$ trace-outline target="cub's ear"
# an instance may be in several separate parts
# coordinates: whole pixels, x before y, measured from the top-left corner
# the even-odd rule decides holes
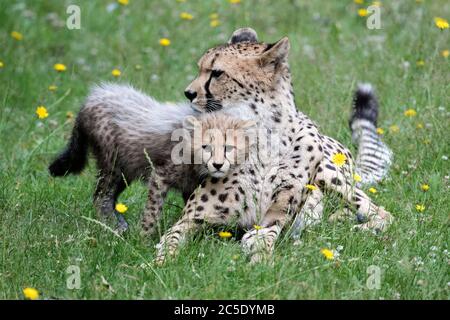
[[[257,34],[255,30],[251,28],[240,28],[233,32],[232,36],[231,37],[228,42],[228,44],[235,44],[241,42],[249,42],[254,43],[258,42]]]
[[[276,43],[269,45],[267,49],[261,54],[260,58],[261,66],[265,66],[269,64],[276,64],[287,61],[290,48],[290,43],[288,38],[284,37]]]
[[[200,123],[196,117],[192,116],[187,116],[183,121],[183,127],[188,130],[194,130],[196,127],[197,129],[200,124]]]

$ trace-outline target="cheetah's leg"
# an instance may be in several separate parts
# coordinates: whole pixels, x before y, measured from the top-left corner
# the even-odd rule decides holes
[[[102,220],[105,220],[110,223],[114,223],[114,219],[117,222],[116,232],[122,233],[128,229],[128,224],[122,215],[115,210],[115,204],[119,195],[125,189],[126,184],[118,170],[110,174],[99,174],[96,187],[94,194],[94,204]]]
[[[293,231],[292,234],[294,238],[298,238],[303,230],[310,226],[318,224],[322,220],[323,214],[323,194],[319,187],[315,185],[316,189],[312,190],[308,196],[305,202],[300,211],[297,215],[294,222],[292,227]]]
[[[336,192],[341,195],[344,200],[350,205],[354,207],[358,210],[358,219],[362,220],[363,216],[368,222],[355,226],[355,228],[378,231],[383,231],[392,223],[393,219],[391,213],[376,205],[373,202],[361,189],[351,184],[350,175],[345,175],[338,170],[334,171],[325,169],[316,176],[316,181],[320,183],[324,183],[325,187]]]
[[[148,197],[141,224],[142,226],[142,235],[151,235],[155,230],[158,224],[161,215],[165,197],[166,197],[169,186],[168,184],[164,183],[160,176],[155,173],[153,173],[149,179],[148,184]]]

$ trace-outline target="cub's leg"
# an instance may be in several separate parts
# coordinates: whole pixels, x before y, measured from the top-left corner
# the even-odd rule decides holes
[[[101,218],[111,223],[115,220],[117,221],[117,230],[120,234],[128,229],[128,225],[123,216],[115,210],[115,206],[117,199],[121,192],[125,189],[126,185],[120,172],[116,171],[111,174],[99,174],[96,187],[94,194],[94,204]]]
[[[154,173],[150,176],[148,183],[148,197],[141,223],[142,225],[142,235],[149,235],[153,234],[158,224],[162,211],[163,204],[169,188],[169,186],[158,174]]]
[[[324,187],[340,194],[345,201],[350,205],[356,208],[358,212],[358,219],[366,218],[367,222],[356,226],[354,228],[365,229],[371,229],[375,231],[383,231],[392,223],[393,219],[391,213],[376,205],[373,202],[360,188],[356,187],[352,181],[352,176],[346,172],[343,168],[338,168],[330,163],[327,163],[318,174],[315,182]]]

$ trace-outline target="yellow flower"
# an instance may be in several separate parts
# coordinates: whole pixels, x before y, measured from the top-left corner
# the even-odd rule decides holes
[[[218,19],[214,19],[210,21],[210,26],[212,27],[216,27],[220,25],[220,21]]]
[[[49,91],[56,91],[58,87],[55,85],[50,85],[48,88]]]
[[[426,207],[422,204],[416,204],[416,205],[415,207],[418,212],[422,212],[424,211]]]
[[[417,61],[416,64],[418,67],[423,67],[425,65],[425,61],[421,59]]]
[[[417,123],[416,128],[419,129],[423,129],[424,127],[423,123]]]
[[[229,3],[233,4],[237,4],[241,2],[240,0],[229,0]]]
[[[364,2],[364,0],[354,0],[354,3],[357,4],[363,4]]]
[[[4,64],[1,60],[0,62],[0,68],[3,68],[4,66]]]
[[[317,189],[318,188],[314,185],[308,184],[306,186],[307,189],[312,191]]]
[[[232,237],[232,233],[226,231],[222,231],[220,232],[219,233],[219,237],[225,239]]]
[[[67,67],[63,64],[62,63],[58,63],[54,65],[54,70],[59,71],[57,72],[62,72],[66,71]]]
[[[448,58],[450,54],[450,50],[446,49],[447,50],[443,50],[441,53],[441,54],[444,58]]]
[[[121,76],[121,71],[118,69],[113,69],[111,73],[114,77],[118,77]]]
[[[376,194],[377,193],[377,189],[376,189],[373,187],[372,187],[368,189],[369,192],[373,194]]]
[[[125,6],[129,4],[129,0],[117,0],[117,1],[120,5],[124,5]]]
[[[389,128],[390,132],[394,133],[398,133],[400,129],[397,125],[391,125]]]
[[[18,41],[20,41],[24,38],[23,37],[22,33],[21,33],[17,31],[12,31],[11,33],[11,37]]]
[[[38,106],[36,109],[36,113],[39,119],[44,119],[48,117],[49,115],[47,109],[43,106]]]
[[[346,163],[347,157],[343,154],[341,153],[337,153],[332,156],[332,161],[336,166],[341,167]]]
[[[23,289],[23,294],[26,299],[33,300],[37,300],[39,297],[39,291],[37,289],[28,287]]]
[[[377,128],[376,130],[377,134],[382,135],[384,134],[384,129],[380,128]]]
[[[68,119],[72,119],[74,116],[73,112],[69,111],[66,113],[66,118]]]
[[[209,18],[212,20],[216,20],[220,17],[219,16],[217,13],[213,13],[209,15]]]
[[[413,109],[407,109],[404,113],[405,116],[409,117],[413,117],[417,115],[417,112]]]
[[[361,176],[355,173],[354,172],[353,177],[354,181],[357,182],[361,182],[362,180]]]
[[[259,229],[260,231],[263,227],[259,225],[253,225],[253,228],[258,231]]]
[[[121,203],[117,203],[115,207],[115,210],[120,213],[123,214],[128,210],[128,208],[125,204]]]
[[[361,17],[366,17],[368,14],[368,10],[364,8],[362,8],[358,10],[358,15]]]
[[[159,44],[162,46],[169,46],[171,43],[172,42],[168,39],[166,38],[162,38],[159,40]]]
[[[434,18],[435,24],[438,28],[442,30],[444,29],[448,29],[449,27],[449,23],[446,19],[438,17],[436,17]]]
[[[320,251],[324,257],[328,260],[332,260],[334,259],[334,255],[333,251],[329,249],[324,248],[320,250]]]
[[[193,19],[193,15],[187,12],[183,12],[180,14],[180,18],[184,20],[191,20]]]
[[[430,187],[428,184],[422,184],[421,187],[422,191],[426,192],[427,191],[431,188]]]

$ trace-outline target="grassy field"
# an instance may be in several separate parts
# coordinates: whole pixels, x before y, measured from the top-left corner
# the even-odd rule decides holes
[[[22,299],[25,286],[38,289],[42,298],[79,299],[175,299],[179,298],[222,299],[448,299],[450,295],[449,216],[449,100],[450,84],[448,51],[450,47],[449,29],[441,30],[435,26],[434,17],[450,18],[450,3],[444,0],[428,1],[381,1],[381,30],[368,30],[365,18],[358,15],[358,9],[365,7],[350,0],[334,1],[258,1],[242,0],[237,5],[225,0],[197,1],[129,1],[129,5],[119,5],[114,1],[50,1],[0,0],[0,299]],[[291,42],[290,60],[298,108],[314,119],[324,132],[351,146],[351,139],[347,123],[353,90],[360,80],[375,84],[381,103],[380,127],[384,130],[384,139],[394,151],[395,159],[389,179],[376,187],[375,201],[395,214],[396,223],[382,236],[350,231],[352,223],[334,224],[326,222],[307,230],[297,242],[286,236],[278,242],[273,264],[248,265],[236,239],[222,240],[211,230],[182,249],[178,259],[158,269],[151,265],[159,235],[146,240],[139,236],[139,223],[146,196],[146,187],[136,182],[119,199],[130,208],[125,214],[132,228],[124,238],[118,238],[97,222],[91,198],[95,182],[94,161],[82,175],[59,179],[50,178],[46,166],[65,144],[76,114],[91,84],[103,81],[130,83],[159,99],[172,101],[183,100],[183,90],[196,74],[196,60],[211,46],[225,42],[235,28],[251,25],[265,42],[273,42],[287,35]],[[166,230],[180,214],[183,203],[180,196],[174,193],[167,200],[162,230]],[[81,30],[69,30],[65,24],[68,4],[78,4],[81,9]],[[81,289],[70,290],[66,284],[69,266],[80,267]],[[371,265],[381,271],[380,288],[366,286]],[[334,260],[327,260],[319,251],[325,247],[336,252]],[[41,104],[48,110],[48,117],[39,120],[35,112]],[[333,199],[326,202],[326,215],[330,214],[339,203]],[[57,62],[68,67],[63,73],[53,70]],[[179,18],[182,12],[192,13],[193,20]],[[160,38],[169,38],[170,46],[159,45]],[[416,116],[404,116],[407,109],[416,110]],[[111,74],[116,68],[122,72],[118,78]],[[431,187],[425,192],[420,188],[424,183]],[[424,205],[420,213],[415,205]]]

